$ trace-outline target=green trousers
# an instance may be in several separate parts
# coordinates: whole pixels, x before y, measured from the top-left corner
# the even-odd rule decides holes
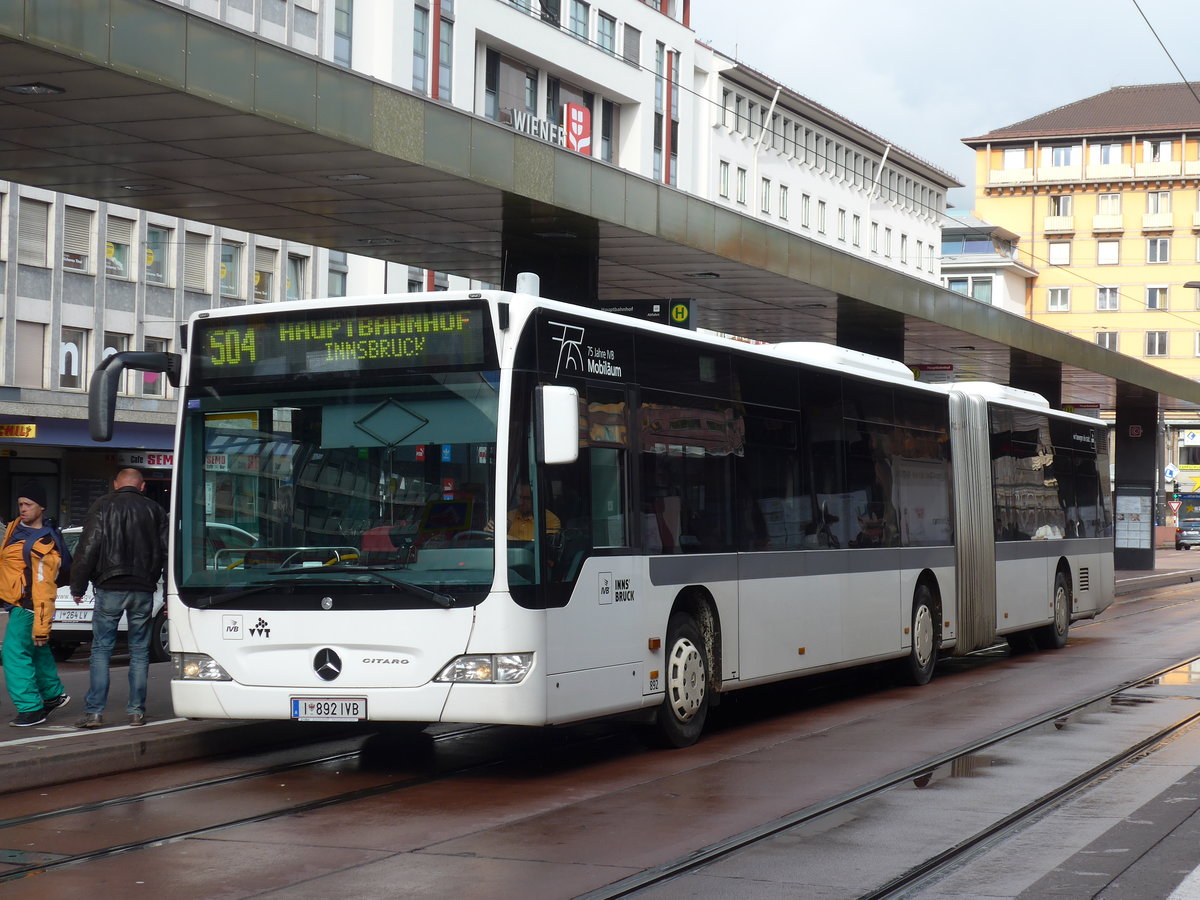
[[[55,661],[49,646],[35,646],[32,634],[34,615],[31,611],[14,606],[9,614],[9,621],[5,633],[2,650],[3,669],[8,693],[18,712],[36,712],[43,708],[47,700],[57,698],[66,692],[57,672]]]

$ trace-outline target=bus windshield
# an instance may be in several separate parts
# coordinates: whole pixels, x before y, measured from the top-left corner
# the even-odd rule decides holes
[[[179,594],[188,605],[215,606],[252,596],[257,606],[267,594],[305,596],[336,584],[339,596],[370,595],[375,605],[407,606],[477,600],[491,587],[494,562],[492,535],[498,375],[497,371],[342,377],[316,388],[319,378],[288,387],[247,384],[221,391],[211,385],[194,386],[186,400],[181,439],[179,521],[174,565]]]

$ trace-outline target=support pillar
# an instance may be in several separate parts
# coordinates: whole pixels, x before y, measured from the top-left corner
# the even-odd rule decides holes
[[[1053,409],[1062,409],[1062,366],[1061,362],[1034,355],[1014,348],[1010,348],[1009,386],[1038,393],[1045,398]]]
[[[1159,402],[1157,393],[1117,383],[1114,453],[1115,471],[1114,504],[1114,567],[1119,570],[1152,570],[1155,565],[1155,511],[1158,505],[1158,491],[1162,488],[1157,474],[1162,456],[1159,423]]]
[[[836,341],[838,346],[903,362],[905,358],[904,323],[903,313],[885,309],[854,298],[838,296]]]
[[[593,307],[598,303],[599,235],[596,220],[563,211],[525,198],[506,196],[504,206],[504,216],[501,240],[502,260],[502,289],[515,291],[517,275],[523,271],[539,275],[541,295],[548,298]]]

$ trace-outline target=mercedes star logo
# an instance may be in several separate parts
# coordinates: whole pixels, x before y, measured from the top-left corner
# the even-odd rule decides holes
[[[329,648],[323,648],[316,653],[312,666],[322,680],[331,681],[335,679],[341,674],[342,666],[342,661],[336,652]]]

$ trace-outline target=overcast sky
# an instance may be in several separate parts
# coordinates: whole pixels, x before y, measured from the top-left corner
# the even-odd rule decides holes
[[[973,153],[960,142],[1120,85],[1178,82],[1181,78],[1140,13],[1139,5],[1187,79],[1200,82],[1200,0],[1091,0],[1007,0],[1006,4],[946,3],[929,0],[856,0],[852,4],[801,0],[692,0],[692,28],[699,39],[946,171],[967,185],[974,183]],[[970,209],[973,195],[964,189],[951,192],[951,204]]]

